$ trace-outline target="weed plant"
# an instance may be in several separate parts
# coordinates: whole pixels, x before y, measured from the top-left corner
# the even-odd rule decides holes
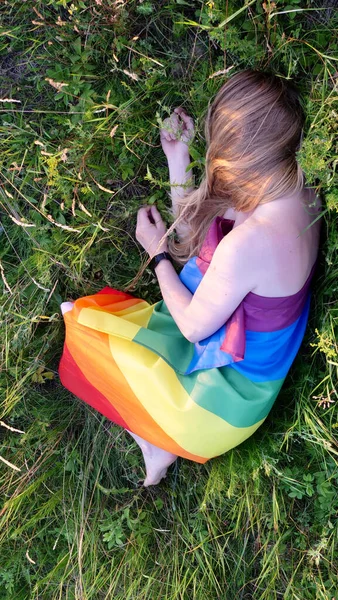
[[[338,468],[337,423],[337,222],[338,200],[337,155],[338,72],[337,3],[306,0],[247,1],[139,0],[10,0],[1,2],[0,47],[0,178],[1,355],[0,566],[0,600],[156,600],[332,600],[338,597],[337,556]],[[62,388],[56,374],[65,333],[58,303],[98,291],[106,284],[122,289],[133,279],[143,255],[134,238],[136,210],[145,202],[155,202],[169,220],[168,170],[159,141],[159,123],[177,106],[183,106],[196,120],[197,134],[191,151],[197,183],[202,172],[205,147],[202,122],[208,103],[229,74],[248,67],[267,69],[295,80],[303,94],[307,120],[305,141],[299,155],[308,182],[324,199],[322,249],[315,281],[310,322],[301,351],[276,403],[264,425],[243,445],[203,466],[181,460],[159,486],[145,490],[139,485],[143,475],[139,450],[126,434]],[[133,293],[152,302],[160,298],[157,283],[148,269]]]

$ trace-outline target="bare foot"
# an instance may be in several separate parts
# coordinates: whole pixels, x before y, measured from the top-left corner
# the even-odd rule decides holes
[[[142,451],[146,469],[146,477],[143,484],[146,487],[158,484],[166,475],[168,467],[177,459],[177,455],[168,452],[153,445],[132,432],[128,431],[140,447]]]
[[[60,306],[62,314],[63,315],[67,312],[69,312],[72,308],[74,304],[75,303],[69,302],[63,302]]]

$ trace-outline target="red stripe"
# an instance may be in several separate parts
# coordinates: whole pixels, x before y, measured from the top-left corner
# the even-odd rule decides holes
[[[97,410],[106,417],[118,425],[128,429],[127,425],[120,415],[111,404],[85,377],[80,369],[77,365],[65,344],[59,367],[59,373],[62,384],[74,394]]]
[[[123,296],[127,299],[131,298],[135,298],[134,296],[122,291],[107,286],[105,287],[96,294],[114,295],[118,295]]]

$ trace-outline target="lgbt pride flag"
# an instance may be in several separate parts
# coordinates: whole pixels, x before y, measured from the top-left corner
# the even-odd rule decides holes
[[[227,323],[211,336],[194,344],[184,338],[170,314],[163,300],[152,305],[129,294],[108,287],[96,294],[76,300],[71,310],[65,314],[66,338],[59,370],[63,385],[106,417],[157,446],[180,456],[202,463],[233,448],[253,434],[266,418],[275,400],[302,341],[308,317],[310,296],[309,290],[313,269],[302,289],[295,295],[279,298],[269,298],[249,293],[237,308]],[[213,221],[199,255],[189,260],[178,276],[193,294],[208,267],[217,244],[232,229],[233,221],[218,218]]]

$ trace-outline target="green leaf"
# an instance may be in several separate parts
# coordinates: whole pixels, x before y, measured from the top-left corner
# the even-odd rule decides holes
[[[81,41],[81,37],[79,37],[73,42],[72,46],[74,49],[77,55],[81,56],[81,52],[82,46]]]

